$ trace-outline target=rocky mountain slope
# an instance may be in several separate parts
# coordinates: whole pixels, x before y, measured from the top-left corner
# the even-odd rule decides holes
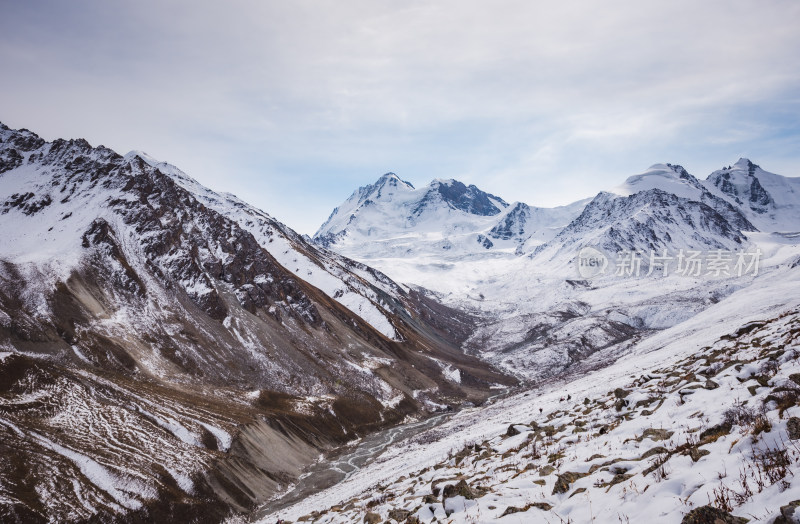
[[[3,465],[0,469],[0,521],[20,521],[197,519],[215,521],[229,511],[242,511],[282,489],[325,450],[380,428],[465,402],[482,402],[491,388],[515,382],[459,350],[473,320],[357,262],[320,250],[268,215],[229,195],[219,195],[199,185],[176,168],[135,152],[125,156],[80,140],[45,141],[28,130],[12,130],[0,124],[0,347],[0,427]]]
[[[796,292],[800,283],[797,271],[789,271],[768,281],[757,291],[735,293],[682,325],[675,326],[634,347],[626,359],[613,366],[547,383],[478,410],[462,411],[445,424],[407,439],[341,484],[265,518],[265,524],[277,518],[324,523],[364,522],[417,523],[640,522],[648,521],[689,524],[712,522],[788,523],[797,521],[800,502],[800,310]],[[775,300],[775,293],[783,293],[787,301]]]

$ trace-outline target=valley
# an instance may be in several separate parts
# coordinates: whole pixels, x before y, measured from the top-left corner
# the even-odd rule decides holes
[[[800,179],[771,174],[744,158],[700,181],[679,165],[659,164],[594,197],[555,209],[506,200],[450,178],[416,189],[392,172],[359,189],[332,213],[313,238],[302,235],[234,195],[212,192],[175,166],[136,150],[124,155],[82,140],[46,141],[29,131],[0,126],[0,428],[4,450],[0,474],[0,518],[11,521],[149,521],[169,518],[200,522],[297,521],[332,522],[575,522],[641,520],[647,507],[658,506],[664,521],[681,522],[692,510],[708,506],[767,523],[793,498],[798,461],[794,434],[800,265]],[[780,479],[758,484],[698,481],[720,469],[765,475],[756,460],[782,444]],[[711,441],[707,433],[737,409],[751,413]],[[579,265],[584,252],[597,262],[589,273]]]

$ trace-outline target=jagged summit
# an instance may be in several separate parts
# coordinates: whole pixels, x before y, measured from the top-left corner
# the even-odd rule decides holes
[[[412,254],[457,257],[469,254],[480,256],[502,250],[514,253],[526,242],[540,243],[555,235],[554,229],[565,225],[580,212],[584,202],[572,206],[552,209],[532,208],[523,203],[510,204],[500,197],[484,191],[473,184],[466,184],[455,179],[435,179],[425,186],[417,188],[390,173],[381,177],[376,183],[360,188],[336,208],[314,236],[315,243],[327,247],[335,246],[340,252],[361,257],[365,255],[380,257],[403,253],[408,257]],[[529,232],[537,229],[536,239]]]
[[[411,187],[413,190],[413,185],[409,182],[402,180],[398,175],[393,172],[387,172],[379,178],[375,185],[379,185],[383,183],[387,183],[395,181],[391,183],[401,183]]]
[[[797,232],[800,228],[800,179],[786,177],[768,172],[747,158],[740,158],[734,165],[712,172],[705,182],[706,188],[742,209],[751,221],[761,230],[770,231]]]
[[[474,185],[467,185],[454,179],[435,179],[424,187],[416,188],[393,173],[386,173],[374,183],[359,188],[348,199],[335,209],[314,236],[316,242],[325,247],[344,242],[360,242],[360,238],[369,239],[381,238],[386,235],[403,234],[422,229],[428,230],[436,224],[446,228],[459,224],[458,228],[463,231],[471,227],[466,225],[471,222],[482,222],[477,230],[490,229],[493,224],[484,229],[482,221],[487,217],[497,217],[510,206],[501,198],[483,191]],[[435,249],[448,249],[445,244]]]
[[[437,193],[439,198],[449,206],[473,215],[486,216],[498,215],[504,209],[508,207],[508,203],[496,196],[482,191],[474,185],[466,185],[454,179],[435,179],[429,186],[431,190],[422,201],[426,203],[434,200]]]

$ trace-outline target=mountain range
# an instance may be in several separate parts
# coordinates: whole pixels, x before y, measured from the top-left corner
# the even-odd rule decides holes
[[[335,210],[314,236],[315,243],[377,268],[398,281],[430,291],[439,300],[481,318],[465,346],[468,351],[525,380],[537,380],[558,373],[608,363],[654,331],[677,325],[740,289],[753,285],[752,275],[723,279],[706,278],[705,270],[693,278],[681,277],[630,279],[614,275],[614,266],[625,253],[640,253],[640,275],[650,273],[649,255],[670,255],[674,272],[678,253],[722,253],[729,258],[761,249],[769,253],[795,243],[800,226],[800,180],[769,173],[747,159],[740,159],[733,165],[717,171],[701,181],[676,164],[657,164],[592,198],[555,208],[537,208],[520,202],[509,204],[501,198],[453,180],[436,180],[420,190],[392,174],[383,175],[376,183],[360,188]],[[588,246],[607,256],[611,264],[607,272],[590,279],[583,278],[577,267],[578,253]]]
[[[533,207],[522,202],[510,204],[501,198],[455,180],[435,180],[419,190],[393,173],[381,176],[374,184],[361,187],[336,209],[314,235],[315,243],[361,259],[409,258],[430,256],[441,259],[479,255],[486,252],[518,255],[538,253],[569,245],[568,236],[596,242],[611,250],[657,248],[661,237],[663,246],[695,248],[732,247],[743,242],[742,231],[795,231],[800,223],[800,180],[769,173],[747,159],[740,159],[733,165],[715,172],[702,182],[678,165],[657,163],[643,173],[629,177],[622,185],[594,197],[556,208]],[[656,231],[651,228],[657,222],[671,222],[673,230]],[[679,230],[690,231],[682,243],[675,237]],[[620,229],[632,215],[636,221],[624,226],[638,231]],[[653,217],[651,213],[662,213],[662,217]]]
[[[658,164],[591,198],[553,209],[509,201],[457,180],[436,180],[418,189],[391,172],[354,191],[310,239],[236,196],[209,190],[175,166],[136,150],[123,155],[81,139],[46,141],[31,131],[0,126],[0,517],[3,522],[130,522],[157,521],[232,522],[289,494],[328,459],[342,453],[358,479],[359,463],[345,452],[366,444],[371,455],[384,448],[368,444],[374,435],[388,435],[388,444],[414,423],[435,424],[456,412],[472,419],[466,426],[454,415],[443,443],[462,445],[458,430],[479,440],[484,412],[495,425],[509,413],[535,414],[538,400],[531,388],[549,387],[547,419],[510,427],[507,436],[538,431],[541,424],[563,419],[578,436],[583,422],[559,411],[558,386],[566,383],[573,394],[591,391],[605,409],[624,397],[586,387],[585,378],[601,371],[621,384],[663,351],[667,357],[687,353],[680,340],[697,341],[690,349],[716,359],[712,346],[733,354],[740,343],[761,344],[742,322],[769,315],[755,330],[789,345],[796,343],[797,283],[800,269],[800,179],[771,174],[744,158],[699,180],[678,164]],[[674,265],[683,252],[756,256],[759,264],[743,272],[679,274]],[[658,387],[681,401],[708,366],[694,359],[677,383],[661,372]],[[330,522],[342,522],[394,500],[394,493],[360,507],[354,499],[329,513]],[[473,462],[516,456],[527,447],[504,450],[497,438],[479,455],[473,441],[464,457]],[[587,247],[610,264],[592,276],[581,273],[579,253]],[[753,355],[761,367],[778,358],[788,374],[793,361],[766,347]],[[443,502],[411,508],[429,521],[448,516]],[[625,254],[641,254],[641,272],[613,271]],[[426,472],[458,470],[458,457],[438,457]],[[719,375],[746,383],[747,361],[740,368]],[[656,271],[651,253],[671,259],[673,268]],[[580,443],[561,426],[549,432],[571,445]],[[642,401],[658,388],[635,383]],[[414,462],[396,450],[392,468]],[[606,412],[602,422],[613,430],[620,418]],[[650,416],[625,402],[631,417]],[[510,395],[498,405],[492,404],[499,393]],[[440,442],[435,430],[422,438]],[[405,479],[391,481],[413,491]],[[568,407],[577,414],[585,404]]]

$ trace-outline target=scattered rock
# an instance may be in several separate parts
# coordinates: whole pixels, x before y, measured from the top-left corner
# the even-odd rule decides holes
[[[510,437],[515,436],[520,434],[520,431],[516,429],[515,424],[510,424],[507,430],[506,435],[506,436]]]
[[[462,480],[455,484],[449,484],[445,486],[442,491],[442,501],[455,496],[462,496],[468,499],[474,499],[478,497],[479,493],[468,485],[466,481]]]
[[[724,422],[711,427],[700,433],[699,438],[703,443],[707,443],[715,441],[722,436],[729,434],[732,428],[732,424],[728,422]]]
[[[800,523],[800,500],[795,500],[786,505],[782,506],[780,509],[780,516],[775,520],[773,524],[795,524]]]
[[[790,417],[787,423],[787,429],[788,435],[790,439],[795,440],[800,439],[800,418],[796,417]]]
[[[429,494],[430,495],[425,495],[423,498],[423,503],[426,504],[433,504],[438,503],[438,499],[435,495]]]
[[[401,522],[407,519],[411,515],[411,511],[400,509],[391,509],[388,515],[389,519],[393,519],[397,521],[397,522]]]
[[[619,399],[622,399],[628,396],[630,392],[622,388],[618,388],[613,391],[615,397]]]
[[[377,514],[372,512],[367,512],[365,516],[364,517],[363,522],[367,524],[378,524],[382,521],[381,516]]]
[[[657,446],[648,450],[642,454],[639,460],[642,460],[658,454],[668,453],[667,449],[661,446]]]
[[[640,441],[646,438],[656,441],[667,440],[672,436],[674,432],[669,431],[662,429],[647,428],[644,431],[640,439]]]
[[[719,384],[714,381],[710,379],[708,379],[703,387],[708,390],[713,390],[718,388]]]
[[[741,517],[737,517],[717,508],[710,506],[703,506],[694,509],[684,516],[680,524],[744,524],[750,521]]]
[[[569,472],[565,472],[557,477],[552,494],[554,495],[557,494],[566,493],[569,489],[570,485],[580,478],[587,476],[587,473]]]
[[[550,465],[546,465],[539,469],[539,475],[542,477],[547,476],[553,473],[556,469],[556,468]]]
[[[800,385],[800,373],[797,373],[789,375],[789,379],[794,382],[798,385]]]

